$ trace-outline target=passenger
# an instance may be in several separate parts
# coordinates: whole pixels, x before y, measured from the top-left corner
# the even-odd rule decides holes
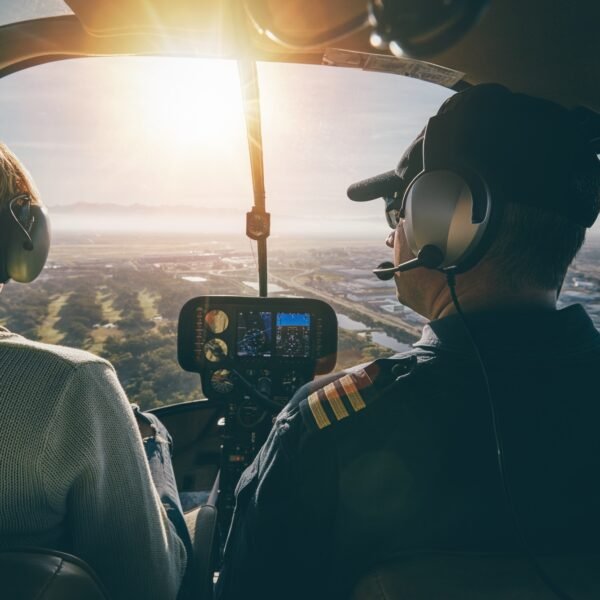
[[[236,507],[217,590],[219,600],[239,598],[288,599],[348,598],[360,576],[393,557],[440,551],[478,552],[522,551],[503,492],[486,383],[472,343],[452,300],[445,274],[435,269],[420,268],[395,274],[398,300],[430,320],[412,351],[310,384],[301,389],[277,418],[267,443],[239,481]],[[454,163],[485,179],[499,216],[488,250],[478,262],[456,277],[456,294],[485,365],[502,440],[505,472],[526,541],[535,553],[596,551],[600,535],[600,451],[598,385],[600,366],[600,336],[580,304],[557,310],[556,300],[568,267],[584,241],[585,229],[595,221],[600,207],[600,165],[573,114],[549,102],[513,93],[497,85],[485,85],[454,95],[439,109],[455,136],[442,138],[430,152],[442,154],[450,147],[461,150]],[[397,201],[423,167],[423,141],[420,135],[395,171],[352,186],[355,198],[365,200],[396,192]],[[396,266],[413,258],[398,204],[388,202],[393,232],[388,239]]]
[[[189,540],[181,512],[170,461],[168,434],[156,418],[137,412],[139,428],[145,435],[143,442],[132,410],[113,368],[107,361],[82,350],[34,342],[0,327],[0,548],[42,547],[71,553],[87,562],[99,577],[112,599],[146,598],[163,600],[176,598],[186,568],[186,550]],[[0,230],[6,234],[6,221],[14,218],[15,204],[29,201],[33,207],[41,202],[33,181],[23,166],[5,145],[0,144]]]

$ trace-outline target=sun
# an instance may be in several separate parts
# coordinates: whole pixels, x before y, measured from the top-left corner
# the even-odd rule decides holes
[[[155,58],[145,64],[141,64],[133,73],[133,83],[137,99],[133,106],[132,122],[144,131],[144,137],[150,137],[168,144],[175,144],[183,150],[193,145],[201,144],[215,147],[229,144],[244,126],[242,101],[236,62],[232,61],[191,58]]]

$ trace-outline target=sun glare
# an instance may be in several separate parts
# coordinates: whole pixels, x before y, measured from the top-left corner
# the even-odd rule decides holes
[[[241,95],[236,64],[232,61],[195,59],[191,58],[157,58],[135,70],[133,85],[139,100],[133,104],[133,109],[136,113],[132,119],[144,130],[146,136],[155,137],[163,142],[176,144],[183,149],[199,143],[214,147],[230,143],[233,137],[244,127]]]

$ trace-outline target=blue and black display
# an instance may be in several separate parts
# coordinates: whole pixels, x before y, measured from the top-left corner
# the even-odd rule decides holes
[[[303,313],[242,311],[238,313],[236,355],[241,358],[265,358],[273,356],[291,358],[305,358],[310,356],[310,343],[311,317],[309,313]],[[275,322],[275,334],[273,337],[273,322]]]
[[[316,375],[330,372],[335,366],[337,354],[337,319],[332,308],[321,300],[292,297],[262,298],[243,296],[199,296],[188,301],[181,311],[178,327],[178,359],[184,370],[200,373],[206,389],[213,390],[211,376],[219,369],[235,369],[254,382],[258,377],[267,377],[273,382],[280,381],[294,372],[293,381],[299,373],[301,381],[307,381]],[[280,394],[283,387],[277,383],[273,383],[273,394]]]
[[[300,358],[309,357],[310,353],[310,329],[311,319],[309,313],[276,313],[276,356]]]
[[[238,357],[270,357],[272,354],[272,312],[243,311],[238,313],[237,330],[237,342],[236,353]]]

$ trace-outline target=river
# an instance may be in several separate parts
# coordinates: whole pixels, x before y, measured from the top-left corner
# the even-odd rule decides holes
[[[411,345],[394,338],[381,331],[377,331],[372,329],[363,323],[352,319],[343,314],[337,313],[338,324],[340,328],[352,331],[370,331],[372,340],[376,343],[382,346],[393,350],[397,352],[404,352],[412,349]]]

